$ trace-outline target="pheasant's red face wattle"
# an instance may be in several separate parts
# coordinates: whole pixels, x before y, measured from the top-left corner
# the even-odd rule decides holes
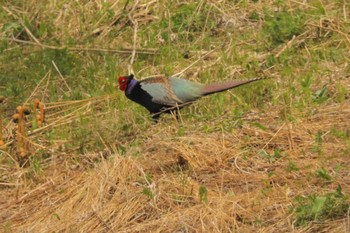
[[[120,90],[125,91],[127,89],[128,79],[128,78],[124,76],[120,76],[118,79],[119,86]]]

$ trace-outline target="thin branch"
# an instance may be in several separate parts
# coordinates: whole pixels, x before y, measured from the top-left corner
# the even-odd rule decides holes
[[[31,45],[36,46],[43,48],[57,50],[63,50],[65,49],[71,51],[78,51],[99,52],[107,52],[111,53],[128,54],[132,54],[133,50],[134,49],[127,49],[129,48],[121,49],[100,48],[96,48],[76,47],[69,47],[65,45],[61,46],[53,46],[40,43],[39,44],[35,42],[13,38],[4,37],[0,37],[1,40],[13,41],[14,42]],[[135,52],[139,54],[152,55],[156,54],[158,53],[158,49],[154,49],[150,48],[151,49],[146,49],[138,48],[140,49],[135,49]]]
[[[296,37],[297,36],[293,35],[292,39],[288,41],[285,45],[275,56],[275,58],[278,58],[286,49],[291,47],[293,43],[296,38]]]
[[[276,137],[274,136],[278,136],[277,135],[280,131],[286,124],[287,123],[283,123],[282,125],[270,139],[263,147],[262,149],[265,149],[268,145],[273,139],[274,138]]]
[[[239,167],[237,162],[238,158],[238,156],[236,156],[234,160],[235,167],[240,171],[243,173],[252,174],[249,172],[244,170]]]
[[[59,75],[65,84],[71,94],[72,94],[72,90],[69,86],[65,79],[59,70],[57,66],[53,60],[52,59],[52,63]]]
[[[344,1],[343,5],[343,9],[344,21],[347,22],[347,18],[346,5],[346,1]]]
[[[211,54],[211,53],[215,51],[215,49],[212,50],[206,53],[200,57],[195,61],[181,71],[177,73],[172,75],[172,77],[176,76],[180,76],[181,75],[193,66],[204,58]]]
[[[134,4],[128,15],[128,16],[130,20],[133,24],[134,25],[133,38],[133,50],[132,50],[130,62],[129,67],[129,73],[134,73],[132,67],[133,64],[135,60],[136,52],[137,37],[138,25],[137,20],[134,19],[132,15],[137,6],[139,2],[139,0],[137,0]]]
[[[48,77],[49,77],[49,75],[50,71],[49,70],[39,82],[36,86],[34,90],[33,90],[31,94],[26,100],[23,104],[24,104],[24,105],[28,103],[28,102],[35,94],[39,88],[42,82]]]
[[[21,22],[21,23],[24,28],[26,32],[35,42],[41,46],[42,46],[41,42],[33,35],[29,29],[25,26],[23,22]]]

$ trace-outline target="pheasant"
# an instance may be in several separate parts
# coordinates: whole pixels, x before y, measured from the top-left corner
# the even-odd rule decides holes
[[[204,85],[206,84],[197,83],[176,77],[167,78],[163,76],[149,78],[139,81],[135,79],[133,74],[126,76],[120,76],[118,80],[120,90],[124,91],[127,98],[143,106],[150,112],[155,123],[159,121],[159,116],[163,113],[174,113],[177,117],[177,111],[181,108],[190,104],[194,101],[204,96],[220,92],[246,84],[260,80],[265,78],[256,78],[241,80],[234,80],[226,82]]]

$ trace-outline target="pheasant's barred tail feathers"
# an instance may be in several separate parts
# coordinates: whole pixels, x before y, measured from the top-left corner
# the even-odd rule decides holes
[[[202,90],[203,90],[203,95],[207,95],[220,92],[233,88],[243,85],[248,83],[253,82],[264,79],[268,79],[263,77],[259,77],[257,78],[248,79],[240,80],[234,80],[222,83],[217,83],[205,85]]]

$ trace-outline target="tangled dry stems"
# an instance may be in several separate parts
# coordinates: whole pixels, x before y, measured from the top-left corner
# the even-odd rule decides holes
[[[20,177],[26,172],[26,168],[7,168],[3,174],[13,178],[18,176],[17,183],[2,184],[10,188],[1,190],[3,194],[10,197],[2,200],[2,210],[1,219],[11,221],[13,229],[43,232],[68,229],[82,232],[92,230],[99,232],[111,231],[126,232],[141,232],[206,231],[225,232],[238,230],[244,232],[256,231],[257,227],[261,231],[292,231],[293,227],[293,219],[289,210],[293,197],[317,191],[322,192],[334,189],[335,184],[340,184],[345,192],[350,192],[348,175],[344,169],[336,178],[334,183],[325,183],[320,187],[320,179],[309,175],[326,164],[331,167],[336,164],[349,165],[348,161],[340,154],[347,149],[344,145],[334,143],[334,138],[328,136],[333,127],[349,129],[350,103],[330,105],[320,109],[318,113],[296,123],[283,122],[276,118],[273,112],[261,116],[260,121],[277,127],[262,130],[245,123],[242,128],[231,133],[218,133],[205,134],[194,131],[191,137],[172,137],[174,126],[166,127],[163,135],[150,134],[142,149],[143,157],[135,157],[130,153],[122,156],[109,152],[107,160],[101,152],[81,155],[91,161],[98,157],[100,163],[90,163],[92,170],[85,170],[83,163],[76,167],[72,166],[67,159],[72,156],[63,154],[49,159],[45,164],[45,172],[38,177],[42,181],[33,183]],[[349,223],[344,219],[325,222],[321,226],[313,225],[299,231],[342,231],[347,228]],[[286,154],[285,158],[272,162],[260,157],[258,151],[261,147],[269,151],[282,147]],[[315,143],[315,134],[318,130],[322,130],[322,155],[317,156],[309,151]],[[200,186],[205,186],[208,190],[208,204],[201,202],[198,191]],[[286,173],[287,161],[294,161],[301,170]],[[187,161],[186,165],[177,164],[178,157],[182,157]],[[150,190],[153,196],[148,196],[143,193],[145,189]],[[246,142],[240,140],[248,135],[250,140]],[[260,225],[256,216],[265,224]],[[34,134],[31,140],[39,139]],[[156,126],[151,131],[158,130]],[[267,173],[274,173],[271,177]]]

